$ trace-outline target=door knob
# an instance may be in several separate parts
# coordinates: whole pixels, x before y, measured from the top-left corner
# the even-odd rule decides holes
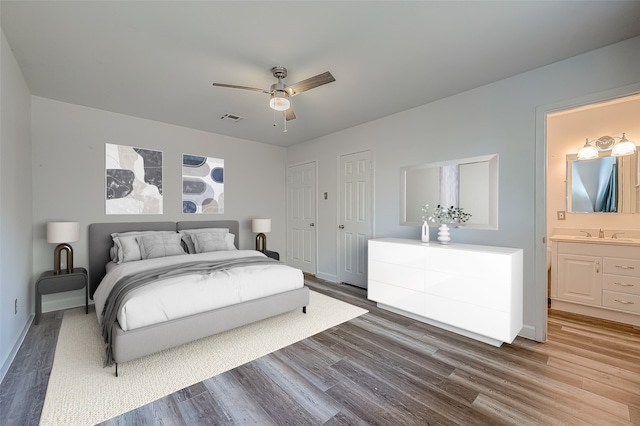
[[[310,223],[310,225],[309,226],[313,227],[316,225],[314,223]]]
[[[344,229],[344,225],[339,225],[339,229]]]

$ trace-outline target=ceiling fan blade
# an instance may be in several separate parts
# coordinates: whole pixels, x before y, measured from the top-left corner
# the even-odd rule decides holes
[[[293,120],[297,118],[296,117],[293,111],[293,109],[291,106],[289,109],[285,111],[285,116],[287,121]]]
[[[309,90],[328,83],[335,81],[335,79],[330,72],[326,72],[304,80],[287,87],[286,91],[287,90],[291,96],[294,96],[305,91]]]
[[[271,93],[268,91],[266,91],[262,89],[244,86],[234,85],[224,84],[218,83],[214,83],[211,85],[221,87],[232,88],[248,90],[255,91],[263,93]]]

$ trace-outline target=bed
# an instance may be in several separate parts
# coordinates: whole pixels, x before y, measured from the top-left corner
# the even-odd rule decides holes
[[[118,364],[270,317],[298,309],[304,313],[309,302],[309,290],[305,287],[302,272],[270,259],[256,251],[238,250],[239,226],[238,221],[184,221],[175,222],[96,223],[89,226],[89,289],[91,298],[96,302],[96,312],[101,323],[107,283],[116,282],[112,274],[121,273],[124,266],[140,269],[144,262],[163,264],[165,270],[178,271],[178,264],[184,260],[192,264],[202,257],[219,256],[229,259],[236,256],[249,258],[245,262],[262,262],[266,264],[244,266],[252,272],[249,281],[257,281],[256,285],[244,285],[252,294],[249,299],[226,301],[223,306],[217,306],[200,312],[173,317],[169,316],[160,322],[139,326],[120,325],[120,316],[110,327],[107,364],[115,364],[117,376]],[[115,264],[112,259],[118,252],[111,234],[120,233],[153,231],[154,235],[164,231],[174,236],[178,232],[198,232],[204,229],[215,230],[226,229],[230,235],[225,235],[230,248],[229,252],[189,254],[157,258],[122,264]],[[263,289],[263,282],[269,284],[274,281],[275,288],[256,295],[256,291]],[[161,283],[147,285],[138,292],[154,292],[154,286]],[[136,237],[139,244],[147,241],[147,234]],[[287,285],[281,285],[273,279],[281,276]],[[197,291],[194,295],[194,305],[202,299]],[[238,279],[241,272],[237,272],[231,281]],[[183,280],[178,276],[173,280]],[[274,265],[267,264],[270,260]]]

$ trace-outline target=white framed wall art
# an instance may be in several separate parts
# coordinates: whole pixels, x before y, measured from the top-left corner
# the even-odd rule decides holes
[[[106,214],[163,214],[163,152],[154,150],[106,143],[105,148],[105,192]]]
[[[210,157],[187,154],[183,154],[182,159],[182,212],[185,214],[220,214],[224,213],[224,160]]]

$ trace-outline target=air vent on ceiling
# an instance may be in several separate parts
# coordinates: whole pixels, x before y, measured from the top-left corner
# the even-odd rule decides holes
[[[236,123],[244,119],[245,118],[234,114],[226,113],[219,117],[220,120],[228,121],[231,122]]]

